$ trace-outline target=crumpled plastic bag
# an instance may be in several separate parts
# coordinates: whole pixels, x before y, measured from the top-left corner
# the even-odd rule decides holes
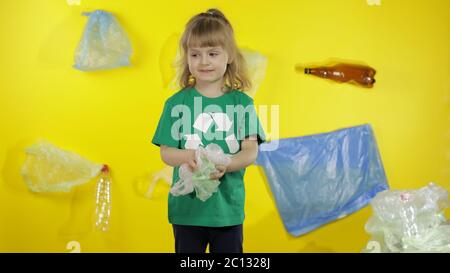
[[[31,191],[36,192],[70,192],[73,187],[86,183],[99,174],[103,165],[93,163],[72,152],[63,150],[46,141],[41,141],[25,149],[26,155],[26,159],[21,172],[24,180]]]
[[[75,61],[74,68],[84,71],[105,70],[130,65],[130,57],[132,53],[132,48],[128,38],[125,32],[111,13],[101,10],[95,10],[95,11],[82,13],[86,16],[89,16],[89,19],[80,42],[75,53]]]
[[[275,199],[279,213],[288,232],[295,236],[301,235],[311,231],[327,223],[343,217],[360,209],[368,204],[371,199],[379,192],[388,188],[387,181],[384,170],[371,127],[368,124],[339,130],[333,132],[278,140],[278,145],[277,149],[272,149],[273,141],[261,144],[255,164],[262,166]]]
[[[21,173],[28,187],[31,191],[39,193],[60,192],[71,192],[75,186],[86,184],[95,177],[98,176],[96,187],[95,200],[95,228],[104,232],[108,231],[111,212],[111,182],[110,170],[107,165],[93,163],[72,152],[63,150],[48,142],[43,140],[25,149],[26,157]]]
[[[433,183],[429,183],[428,185],[417,190],[396,190],[380,192],[371,202],[373,211],[373,215],[368,221],[365,226],[365,230],[373,236],[370,242],[377,242],[379,247],[380,252],[450,252],[450,226],[445,220],[444,210],[450,206],[447,190]]]
[[[231,158],[225,154],[219,145],[213,143],[206,145],[206,148],[199,146],[195,152],[198,170],[192,174],[187,164],[182,164],[179,169],[179,180],[171,187],[170,193],[175,196],[186,195],[194,191],[196,192],[196,197],[202,201],[205,201],[213,195],[218,189],[220,182],[219,180],[210,179],[211,174],[217,171],[214,165],[229,165],[231,161]]]
[[[173,178],[173,167],[171,166],[165,165],[161,170],[155,171],[151,173],[147,173],[138,177],[134,181],[134,187],[138,195],[145,198],[152,199],[155,188],[158,182],[161,181],[166,182],[163,184],[171,186]]]
[[[253,98],[256,94],[256,93],[259,88],[265,77],[266,70],[268,61],[267,62],[267,57],[259,53],[259,52],[248,49],[241,49],[241,52],[246,62],[247,66],[248,73],[252,86],[250,90],[246,91],[246,94]]]

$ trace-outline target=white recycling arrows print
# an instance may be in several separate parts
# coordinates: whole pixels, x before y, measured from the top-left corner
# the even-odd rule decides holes
[[[229,119],[228,115],[225,113],[219,113],[215,112],[213,113],[203,113],[199,114],[195,121],[193,125],[194,128],[204,133],[206,133],[213,124],[213,122],[216,126],[216,131],[228,132],[233,126],[233,121]],[[185,149],[197,149],[199,145],[205,146],[197,134],[187,134],[183,136],[186,138]],[[230,134],[225,138],[225,142],[226,142],[229,149],[230,153],[235,154],[239,149],[239,144],[234,134]]]

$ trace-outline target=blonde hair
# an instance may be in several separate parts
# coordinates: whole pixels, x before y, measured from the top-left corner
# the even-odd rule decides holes
[[[187,58],[188,47],[205,47],[222,46],[229,56],[229,62],[224,77],[226,86],[230,89],[237,89],[243,91],[251,89],[251,83],[247,74],[246,62],[242,54],[239,50],[235,41],[233,28],[222,12],[216,9],[210,9],[206,12],[198,14],[190,19],[180,40],[180,50],[181,56],[179,64],[181,71],[179,82],[182,88],[195,85],[188,67]]]

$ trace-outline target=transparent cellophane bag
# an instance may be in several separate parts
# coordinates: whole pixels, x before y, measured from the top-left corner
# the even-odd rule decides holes
[[[433,183],[429,183],[428,185],[417,190],[396,190],[380,192],[372,201],[373,216],[368,221],[365,226],[366,231],[372,235],[371,243],[376,243],[379,248],[380,252],[450,252],[450,226],[444,215],[445,209],[450,206],[447,190]]]
[[[63,150],[46,141],[41,141],[25,149],[26,157],[25,162],[22,168],[22,175],[29,189],[34,192],[70,192],[74,186],[81,185],[88,182],[99,174],[103,165],[93,163],[73,152]]]
[[[220,184],[219,180],[210,178],[211,174],[217,171],[215,165],[224,165],[226,166],[230,164],[231,160],[229,156],[225,154],[219,145],[213,143],[206,146],[206,148],[199,146],[196,152],[196,157],[198,170],[194,172],[191,172],[187,164],[180,165],[179,174],[180,179],[172,186],[170,193],[175,196],[186,195],[194,191],[196,192],[196,197],[202,201],[206,201],[208,199],[217,191]]]

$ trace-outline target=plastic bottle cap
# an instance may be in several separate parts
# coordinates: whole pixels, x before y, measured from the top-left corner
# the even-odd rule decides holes
[[[108,165],[104,164],[101,170],[101,172],[105,172],[105,173],[109,172],[109,168]]]

